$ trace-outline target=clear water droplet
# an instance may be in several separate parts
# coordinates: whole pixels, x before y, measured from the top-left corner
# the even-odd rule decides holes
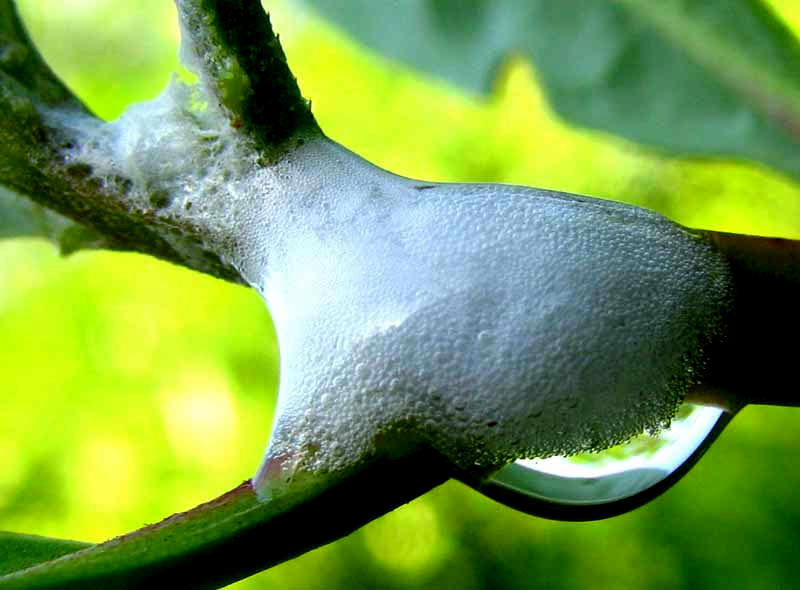
[[[567,457],[561,456],[544,459],[518,460],[478,481],[467,476],[464,481],[496,500],[530,514],[560,520],[593,520],[621,514],[649,502],[677,481],[691,468],[733,416],[716,408],[684,404],[668,428],[654,435],[643,434],[626,443],[604,451]]]

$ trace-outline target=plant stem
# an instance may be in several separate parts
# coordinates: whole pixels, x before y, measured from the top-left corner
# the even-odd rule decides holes
[[[800,241],[707,231],[703,233],[727,258],[732,276],[732,306],[727,323],[725,336],[708,352],[708,366],[702,383],[689,396],[688,400],[720,406],[733,412],[747,404],[800,406],[800,396],[796,376],[797,353],[794,339],[800,330]]]
[[[0,578],[0,589],[87,588],[219,588],[349,534],[363,525],[424,493],[447,480],[451,471],[440,458],[430,455],[417,457],[373,461],[348,477],[340,478],[328,488],[310,493],[289,493],[266,502],[258,500],[249,481],[214,500],[186,512],[174,515],[159,523],[46,563]]]
[[[249,213],[225,191],[213,186],[208,170],[215,170],[232,186],[281,160],[298,134],[320,133],[306,102],[302,97],[269,20],[257,0],[178,0],[177,5],[184,35],[182,53],[202,80],[202,94],[191,98],[208,104],[202,113],[191,111],[191,104],[175,104],[174,92],[154,101],[152,109],[139,108],[139,116],[108,125],[90,113],[46,65],[29,38],[11,0],[0,0],[0,183],[41,206],[75,221],[88,235],[85,246],[141,252],[234,282],[245,282],[229,254],[243,216]],[[72,236],[54,236],[68,251],[81,247]]]
[[[183,39],[187,41],[182,48],[183,59],[197,69],[206,88],[229,113],[231,123],[257,139],[261,149],[268,150],[293,136],[300,129],[317,129],[307,102],[303,99],[296,81],[287,64],[285,55],[259,0],[176,0],[181,21]]]

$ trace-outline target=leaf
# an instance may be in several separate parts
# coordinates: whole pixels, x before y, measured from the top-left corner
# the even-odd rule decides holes
[[[0,576],[57,558],[61,556],[90,546],[90,544],[76,541],[57,539],[38,536],[0,531]]]
[[[758,0],[489,0],[404,0],[400,2],[376,2],[369,0],[303,0],[371,48],[475,92],[489,92],[497,70],[513,51],[532,59],[553,108],[571,123],[609,132],[646,145],[682,155],[735,157],[764,163],[800,180],[800,45],[786,27]]]
[[[76,223],[17,194],[6,187],[0,186],[0,239],[16,237],[43,237],[51,240],[58,245],[62,254],[67,255],[81,249],[101,248],[107,245],[107,240],[95,231]]]
[[[19,237],[43,237],[52,238],[71,222],[57,214],[35,204],[4,187],[0,186],[0,238]]]

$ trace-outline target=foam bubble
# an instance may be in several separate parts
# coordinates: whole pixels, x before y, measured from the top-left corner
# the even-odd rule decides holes
[[[279,248],[256,280],[274,314],[282,355],[282,377],[278,415],[268,455],[302,453],[296,440],[313,440],[318,451],[300,462],[308,469],[334,470],[381,452],[381,443],[400,425],[409,438],[417,437],[461,466],[501,464],[514,459],[573,453],[610,447],[647,429],[656,430],[669,422],[703,360],[703,347],[716,334],[728,297],[728,280],[723,259],[702,239],[655,213],[633,206],[517,186],[419,183],[383,172],[326,139],[308,142],[286,166],[299,195],[283,213],[288,222]],[[299,420],[310,408],[315,417],[299,430]]]

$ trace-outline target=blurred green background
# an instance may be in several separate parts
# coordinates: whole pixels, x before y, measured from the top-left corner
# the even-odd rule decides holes
[[[138,255],[84,252],[62,260],[50,244],[33,240],[0,241],[0,370],[3,376],[0,421],[0,529],[95,541],[118,535],[218,495],[252,475],[266,443],[276,394],[278,354],[268,314],[256,293]],[[800,573],[800,506],[793,501],[800,479],[796,461],[798,410],[748,407],[676,489],[634,513],[597,523],[556,523],[516,513],[455,482],[447,484],[340,541],[234,585],[238,588],[716,588],[791,588]],[[380,165],[402,174],[436,180],[507,182],[596,195],[648,206],[688,226],[800,238],[800,187],[758,165],[667,159],[608,136],[569,128],[556,120],[542,97],[532,67],[512,58],[503,68],[492,98],[482,101],[368,53],[297,5],[275,0],[267,3],[292,67],[327,134]],[[27,0],[19,4],[34,37],[52,66],[99,115],[112,119],[129,103],[154,97],[180,67],[177,57],[178,31],[173,4],[164,0],[74,0],[69,3]],[[796,31],[800,30],[800,6],[793,0],[773,1],[772,5]]]

